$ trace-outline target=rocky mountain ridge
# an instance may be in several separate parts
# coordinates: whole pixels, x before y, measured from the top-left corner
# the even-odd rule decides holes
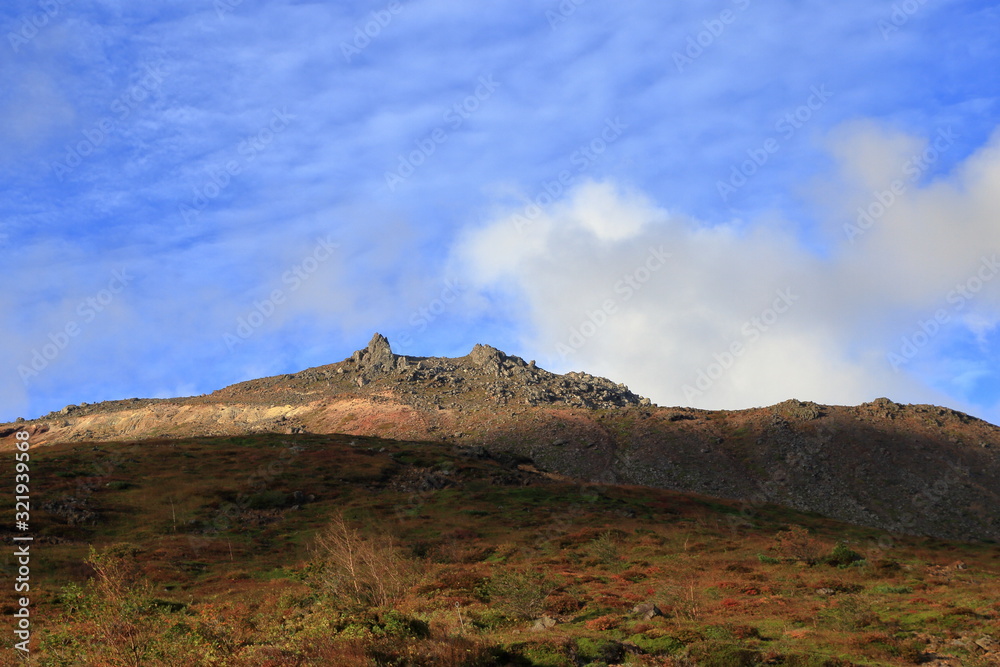
[[[466,357],[454,359],[400,356],[393,353],[387,339],[377,332],[367,347],[354,353],[348,360],[337,366],[335,373],[352,375],[359,387],[386,379],[412,386],[406,391],[411,395],[419,394],[413,387],[428,383],[450,390],[445,394],[455,396],[478,389],[486,392],[486,399],[498,405],[507,405],[514,402],[530,405],[556,404],[593,409],[620,407],[631,405],[651,405],[650,401],[634,394],[623,384],[617,384],[605,378],[574,372],[558,375],[537,367],[534,361],[526,362],[518,356],[510,356],[489,345],[477,344]]]
[[[969,539],[1000,539],[1000,428],[962,413],[937,406],[901,405],[884,398],[858,406],[826,406],[792,400],[771,407],[732,411],[658,407],[621,384],[584,373],[555,374],[489,346],[477,345],[464,358],[418,357],[394,354],[386,338],[376,333],[369,344],[343,361],[294,373],[238,383],[204,396],[173,399],[136,399],[68,407],[38,419],[0,426],[0,447],[11,448],[16,429],[28,429],[35,444],[254,433],[341,433],[409,440],[432,440],[511,453],[531,460],[543,470],[606,483],[654,486],[744,500],[748,517],[760,502],[778,503],[861,524],[903,532]]]

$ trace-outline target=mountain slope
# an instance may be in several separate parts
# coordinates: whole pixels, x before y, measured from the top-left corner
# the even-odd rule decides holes
[[[772,505],[759,505],[746,514],[736,502],[643,487],[580,483],[537,471],[512,455],[487,455],[480,447],[335,435],[263,434],[249,436],[55,444],[33,451],[31,618],[36,632],[34,664],[269,667],[410,665],[414,667],[573,667],[615,664],[655,667],[674,665],[1000,665],[1000,603],[997,599],[1000,558],[992,545],[893,536]],[[315,539],[342,517],[348,530],[337,532],[359,553],[372,553],[415,575],[378,607],[356,604],[337,582],[351,579],[347,565]],[[17,576],[19,559],[11,547],[0,559],[8,578]],[[0,665],[20,664],[9,643],[0,650]],[[92,545],[104,559],[100,573],[93,569]],[[15,531],[8,523],[0,532],[9,541]],[[384,580],[352,580],[368,588]]]
[[[474,445],[527,457],[542,469],[586,480],[644,485],[743,500],[748,511],[762,502],[774,502],[867,526],[901,532],[962,539],[1000,540],[1000,428],[967,415],[935,406],[896,404],[884,398],[855,407],[817,405],[791,400],[771,407],[737,411],[715,411],[657,407],[620,384],[583,373],[556,374],[482,344],[460,359],[394,355],[387,340],[376,333],[369,345],[343,361],[293,374],[242,382],[201,397],[115,401],[95,405],[71,406],[36,420],[0,426],[0,442],[9,449],[15,429],[27,428],[37,443],[268,433],[338,433]]]

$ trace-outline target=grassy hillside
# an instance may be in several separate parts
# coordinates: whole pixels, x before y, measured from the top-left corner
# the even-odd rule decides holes
[[[1000,639],[1000,551],[995,546],[898,537],[768,505],[755,506],[642,487],[584,485],[543,473],[510,455],[489,456],[482,448],[359,437],[269,434],[256,436],[47,446],[33,451],[33,605],[38,665],[742,665],[823,665],[998,664],[990,638]],[[632,609],[647,602],[663,613],[646,619]],[[8,548],[3,565],[11,572],[15,562]],[[4,660],[13,665],[13,652],[5,647]]]

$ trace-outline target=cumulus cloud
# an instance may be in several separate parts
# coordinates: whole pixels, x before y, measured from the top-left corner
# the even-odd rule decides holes
[[[659,403],[710,408],[737,408],[774,403],[792,397],[828,403],[859,403],[885,394],[899,401],[944,403],[969,409],[969,383],[992,373],[973,369],[942,380],[941,369],[949,363],[947,347],[968,333],[985,345],[1000,313],[1000,281],[994,251],[1000,250],[1000,229],[996,225],[1000,196],[1000,135],[949,173],[935,176],[934,164],[954,141],[948,127],[932,137],[911,137],[867,122],[841,127],[830,137],[839,171],[816,189],[830,233],[823,248],[804,244],[788,223],[774,218],[714,225],[666,209],[647,194],[611,181],[587,181],[544,210],[507,211],[483,226],[468,231],[455,248],[454,261],[468,281],[494,300],[518,300],[525,344],[557,370],[585,369],[622,380]]]

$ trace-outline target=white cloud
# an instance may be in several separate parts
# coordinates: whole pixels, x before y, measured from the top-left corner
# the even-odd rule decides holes
[[[455,261],[470,282],[485,292],[501,283],[514,290],[523,303],[522,328],[525,344],[556,370],[584,369],[624,381],[659,403],[732,408],[774,403],[791,397],[829,403],[860,403],[885,394],[903,402],[929,401],[963,407],[963,396],[944,396],[910,370],[946,365],[937,345],[964,326],[981,336],[996,321],[1000,296],[1000,275],[992,285],[986,267],[1000,243],[997,212],[1000,205],[1000,155],[997,138],[945,177],[927,180],[927,169],[911,180],[902,165],[928,143],[869,124],[858,124],[835,133],[842,178],[829,180],[819,198],[828,203],[825,218],[836,221],[839,233],[822,257],[800,243],[782,221],[759,220],[751,224],[708,226],[697,220],[667,213],[644,194],[605,182],[585,182],[527,224],[510,212],[467,234],[455,248]],[[851,242],[841,228],[895,179],[906,184],[874,222]],[[948,319],[926,342],[918,335],[913,368],[906,361],[895,371],[887,356],[943,309]],[[956,286],[977,287],[976,275],[987,276],[979,289],[957,297]]]

